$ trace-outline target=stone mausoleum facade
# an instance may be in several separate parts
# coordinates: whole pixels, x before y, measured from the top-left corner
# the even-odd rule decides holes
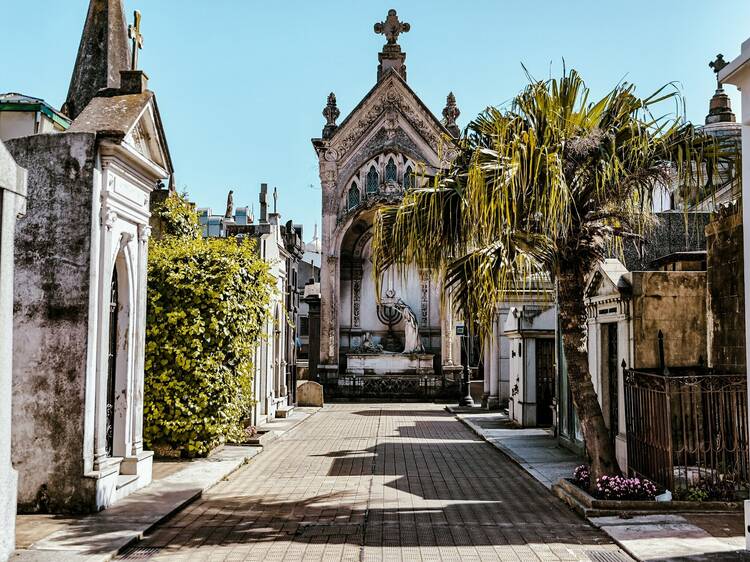
[[[143,450],[143,382],[150,194],[157,184],[171,175],[172,167],[156,100],[144,73],[136,69],[137,54],[130,51],[125,17],[120,0],[91,0],[64,112],[73,122],[66,131],[41,133],[33,129],[5,143],[12,156],[28,172],[28,200],[26,216],[18,222],[15,249],[12,460],[18,475],[18,511],[84,512],[101,510],[151,481],[152,453]]]
[[[341,123],[336,124],[340,114],[334,93],[330,95],[323,113],[327,121],[321,137],[312,140],[318,157],[322,194],[321,310],[319,375],[329,393],[353,396],[394,397],[410,395],[432,395],[445,388],[443,375],[455,372],[460,362],[458,338],[452,337],[453,326],[449,308],[441,306],[441,289],[429,271],[410,270],[405,274],[385,272],[380,295],[376,294],[371,253],[374,220],[378,209],[401,200],[405,190],[421,184],[449,163],[453,139],[459,135],[456,119],[459,113],[451,93],[441,122],[424,104],[407,83],[406,56],[398,42],[399,34],[409,31],[410,25],[399,20],[395,10],[390,10],[386,20],[375,25],[375,32],[385,35],[387,42],[380,53],[376,84]]]

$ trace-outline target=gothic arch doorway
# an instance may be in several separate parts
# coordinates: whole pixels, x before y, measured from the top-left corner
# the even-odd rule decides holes
[[[131,437],[131,411],[129,402],[129,372],[132,361],[130,345],[133,330],[131,314],[131,285],[130,268],[124,250],[117,253],[111,276],[107,306],[107,360],[106,379],[103,384],[104,398],[104,411],[100,422],[104,424],[104,444],[106,457],[124,457],[130,455]]]

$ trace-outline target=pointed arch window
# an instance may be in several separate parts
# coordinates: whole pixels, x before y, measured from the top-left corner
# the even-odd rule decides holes
[[[391,157],[388,162],[385,168],[385,181],[387,182],[391,181],[396,182],[397,180],[397,167],[395,162],[393,158]]]
[[[355,181],[353,182],[349,190],[348,195],[348,209],[350,210],[358,206],[360,202],[360,193]]]
[[[379,175],[374,165],[370,167],[370,168],[367,174],[366,181],[366,191],[369,195],[369,193],[377,193],[379,189]]]
[[[416,183],[414,175],[412,166],[408,165],[405,171],[403,183],[405,189],[411,189],[415,187]]]

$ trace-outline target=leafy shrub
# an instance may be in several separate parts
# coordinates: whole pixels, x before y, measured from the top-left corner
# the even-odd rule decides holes
[[[573,476],[573,480],[576,485],[584,489],[588,489],[590,485],[590,474],[589,467],[585,465],[580,465],[574,469]]]
[[[597,497],[607,500],[651,500],[655,497],[657,490],[654,483],[646,479],[636,478],[628,478],[620,476],[605,476],[598,479],[594,493]]]
[[[180,238],[168,236],[152,245],[150,251],[145,365],[144,440],[149,447],[159,448],[170,447],[189,457],[205,455],[214,447],[228,440],[243,440],[242,420],[247,417],[253,404],[252,389],[252,355],[268,317],[269,301],[274,288],[267,264],[256,254],[254,241],[227,239]]]

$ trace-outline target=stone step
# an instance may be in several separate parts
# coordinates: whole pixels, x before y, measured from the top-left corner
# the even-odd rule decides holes
[[[284,419],[290,417],[294,409],[294,406],[284,406],[277,408],[275,413],[275,417]]]
[[[138,480],[138,475],[127,475],[121,474],[117,476],[117,480],[116,489],[119,490]]]

